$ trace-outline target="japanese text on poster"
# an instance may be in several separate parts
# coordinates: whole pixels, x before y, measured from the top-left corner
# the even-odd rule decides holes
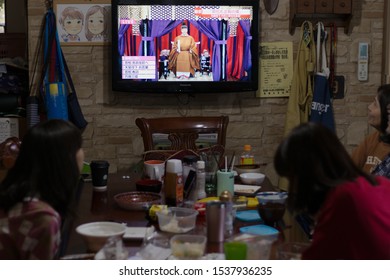
[[[282,97],[289,96],[291,88],[291,84],[293,72],[293,63],[292,42],[265,42],[260,44],[260,83],[258,95],[260,97]]]

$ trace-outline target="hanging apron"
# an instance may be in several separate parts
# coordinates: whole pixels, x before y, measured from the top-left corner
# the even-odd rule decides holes
[[[328,80],[329,74],[330,72],[327,66],[326,51],[325,52],[326,33],[322,22],[317,23],[317,40],[316,44],[317,50],[317,71],[315,76],[314,85],[314,91],[310,117],[310,121],[320,123],[326,126],[333,131],[335,131],[335,128],[333,110],[331,100],[331,92]],[[321,40],[321,34],[323,34],[323,40]]]
[[[284,135],[286,136],[293,128],[302,123],[308,122],[313,93],[312,82],[312,73],[313,75],[316,60],[315,45],[313,33],[312,23],[306,20],[301,27],[301,36],[296,61],[294,65],[294,70],[292,82],[291,91],[288,102]],[[287,191],[288,189],[288,182],[286,178],[281,177],[278,184],[280,189]]]
[[[301,25],[301,38],[299,44],[296,61],[294,67],[294,71],[292,80],[291,91],[288,102],[284,135],[286,135],[296,126],[302,123],[308,122],[308,121],[313,93],[312,84],[312,75],[314,71],[315,61],[315,44],[313,34],[312,22],[306,21]]]

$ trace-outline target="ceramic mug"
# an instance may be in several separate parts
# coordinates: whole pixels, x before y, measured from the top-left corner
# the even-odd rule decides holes
[[[165,170],[165,162],[161,160],[149,160],[144,162],[144,176],[150,179],[162,181],[164,176]]]

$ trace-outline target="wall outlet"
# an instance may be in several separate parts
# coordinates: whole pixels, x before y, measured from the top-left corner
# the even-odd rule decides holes
[[[334,78],[334,81],[332,87],[332,95],[334,99],[340,99],[344,98],[345,86],[345,77],[336,75]]]

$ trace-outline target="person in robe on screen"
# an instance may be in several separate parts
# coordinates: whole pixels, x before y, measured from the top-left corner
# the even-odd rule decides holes
[[[202,76],[205,72],[208,75],[212,74],[211,73],[211,58],[208,50],[206,49],[204,49],[201,55],[200,62],[201,68],[200,72]]]
[[[169,64],[168,69],[174,73],[178,79],[187,79],[195,76],[195,71],[200,69],[198,51],[196,47],[196,43],[193,37],[188,34],[188,27],[184,22],[181,27],[181,35],[177,36],[174,40],[172,49],[169,56]]]
[[[170,53],[169,49],[165,49],[161,50],[159,58],[159,78],[160,80],[163,76],[165,80],[167,78],[169,74],[168,66],[169,62],[168,58]]]

